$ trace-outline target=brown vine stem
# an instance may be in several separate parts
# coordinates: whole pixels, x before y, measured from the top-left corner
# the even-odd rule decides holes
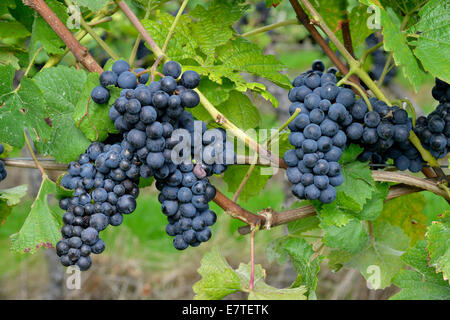
[[[144,27],[136,16],[125,2],[126,1],[118,1],[117,4],[121,9],[133,25],[138,31],[140,33],[142,37],[148,44],[153,51],[154,55],[158,57],[164,54],[163,53],[162,51]]]
[[[128,61],[130,66],[133,66],[135,62],[136,57],[138,48],[142,38],[141,34],[138,34],[134,45],[130,54],[129,60]],[[148,4],[144,17],[144,19],[147,19],[149,17],[151,10],[151,1],[149,1]]]
[[[304,26],[312,36],[322,49],[329,58],[342,74],[347,74],[349,70],[345,64],[340,60],[330,47],[325,40],[316,29],[310,20],[308,16],[301,6],[298,0],[289,0],[291,5],[296,13],[298,19]]]
[[[81,45],[58,17],[45,2],[44,0],[22,0],[24,4],[30,7],[39,13],[42,17],[62,40],[67,46],[74,55],[77,61],[81,62],[81,63],[88,71],[94,72],[101,73],[103,70],[90,54],[87,49]]]
[[[341,23],[341,27],[343,36],[344,45],[348,52],[354,57],[355,57],[353,47],[351,35],[350,28],[349,20],[346,20]]]
[[[267,211],[272,212],[272,220],[270,225],[266,225],[266,220],[264,215],[256,215],[244,209],[223,194],[218,190],[214,200],[227,214],[242,221],[247,224],[255,226],[259,225],[264,228],[276,226],[300,219],[315,215],[316,213],[313,206],[307,206],[281,212],[275,212],[270,209]],[[433,192],[438,191],[440,196],[446,192],[438,187],[438,178],[422,179],[398,173],[378,171],[372,171],[372,175],[376,181],[387,181],[401,183],[391,187],[386,199],[386,201],[405,195],[426,190]],[[25,158],[0,158],[7,166],[23,168],[37,168],[36,161]],[[63,171],[67,170],[67,164],[57,163],[52,159],[46,158],[37,159],[41,166],[47,170],[56,170]],[[245,226],[239,229],[241,234],[246,234],[250,232],[249,226]]]
[[[384,182],[395,182],[400,184],[391,187],[386,199],[388,201],[401,196],[413,193],[427,190],[437,194],[449,200],[450,200],[450,196],[443,190],[440,189],[436,179],[422,179],[409,176],[405,174],[379,171],[372,171],[372,175],[375,181]],[[272,210],[271,215],[271,223],[267,224],[265,219],[261,223],[261,229],[266,229],[309,217],[316,215],[317,213],[313,205],[308,205],[299,208],[278,212]],[[243,226],[238,229],[239,233],[243,235],[247,234],[251,232],[251,226]]]
[[[264,217],[256,215],[248,211],[241,207],[223,194],[218,190],[216,190],[216,196],[213,201],[223,209],[226,213],[232,217],[242,221],[250,226],[255,227],[260,225],[264,222]]]

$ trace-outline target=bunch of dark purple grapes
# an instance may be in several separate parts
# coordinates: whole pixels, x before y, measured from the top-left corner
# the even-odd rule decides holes
[[[292,83],[293,87],[290,91],[288,97],[292,103],[288,109],[291,116],[298,107],[302,112],[287,126],[291,131],[288,142],[296,149],[286,151],[284,158],[288,168],[286,172],[288,180],[293,184],[292,193],[300,199],[318,200],[324,203],[331,203],[336,197],[335,187],[343,184],[343,177],[340,171],[339,161],[345,147],[351,143],[359,144],[365,150],[357,157],[361,161],[369,161],[373,164],[385,164],[388,159],[393,159],[395,166],[400,170],[409,170],[413,172],[421,171],[423,161],[421,155],[408,139],[412,128],[412,121],[405,110],[396,106],[389,106],[384,102],[374,98],[369,98],[373,111],[369,109],[363,98],[357,100],[351,88],[337,86],[336,69],[332,67],[325,72],[324,64],[320,61],[314,61],[311,69],[296,77]]]
[[[188,245],[197,246],[211,237],[210,227],[216,220],[215,212],[209,210],[208,202],[215,198],[216,191],[206,176],[225,172],[226,165],[219,163],[205,163],[201,161],[194,166],[190,157],[196,149],[191,148],[188,153],[190,163],[175,163],[172,159],[172,149],[180,142],[172,138],[173,131],[185,128],[190,141],[194,138],[194,118],[185,108],[192,108],[199,104],[200,98],[193,89],[200,83],[200,77],[195,71],[186,71],[181,75],[181,66],[176,62],[170,61],[163,65],[163,78],[145,85],[148,80],[144,72],[138,79],[134,73],[127,71],[129,67],[125,61],[119,59],[112,67],[113,71],[106,71],[101,74],[100,81],[105,86],[115,84],[115,75],[118,75],[117,84],[124,89],[110,108],[109,115],[119,133],[115,136],[116,144],[93,143],[77,161],[70,164],[68,172],[62,179],[62,186],[75,190],[73,197],[60,200],[60,207],[66,211],[63,218],[64,225],[61,231],[63,238],[55,247],[64,266],[76,265],[82,270],[87,270],[91,264],[90,253],[102,253],[106,246],[98,234],[110,224],[116,227],[122,223],[124,214],[131,214],[136,209],[136,199],[139,193],[138,183],[140,178],[155,177],[157,187],[162,191],[159,198],[162,203],[162,210],[170,222],[166,232],[174,237],[174,246],[178,249],[185,249]],[[95,89],[91,95],[95,102],[97,98]],[[188,200],[187,188],[193,196]],[[211,143],[202,139],[201,145]]]
[[[442,158],[446,156],[450,147],[450,85],[441,80],[436,78],[435,85],[432,90],[432,95],[439,103],[435,110],[427,116],[422,116],[418,118],[414,130],[421,141],[422,145],[431,152],[432,155],[436,158]]]
[[[63,178],[61,183],[65,188],[74,190],[73,197],[61,199],[59,204],[61,209],[66,210],[63,216],[63,225],[61,232],[63,239],[57,243],[56,250],[61,262],[65,266],[76,265],[83,271],[88,269],[91,265],[90,253],[98,254],[104,251],[105,244],[98,234],[109,225],[118,226],[123,222],[123,214],[131,214],[136,208],[136,199],[139,193],[138,183],[139,179],[139,168],[141,163],[134,152],[134,148],[125,140],[120,143],[112,144],[92,143],[84,154],[79,155],[78,161],[70,163],[68,173]]]
[[[421,155],[409,140],[409,136],[412,129],[412,120],[404,109],[397,106],[388,106],[386,103],[375,98],[370,98],[370,100],[373,110],[369,110],[364,100],[359,98],[350,109],[350,111],[353,121],[345,130],[350,142],[359,144],[365,151],[359,155],[359,161],[371,161],[372,164],[384,164],[390,159],[394,159],[394,164],[399,170],[403,171],[408,169],[413,172],[417,172],[421,170],[423,161]]]
[[[345,132],[341,129],[352,121],[348,108],[354,103],[355,97],[351,89],[336,87],[336,69],[332,68],[324,73],[324,64],[320,61],[314,61],[311,69],[296,77],[292,83],[293,87],[289,93],[289,99],[292,103],[289,108],[291,116],[298,107],[302,111],[288,126],[291,131],[288,142],[296,148],[285,152],[284,159],[288,167],[286,172],[288,180],[293,184],[292,193],[300,199],[313,200],[317,199],[323,203],[331,203],[336,197],[335,187],[343,184],[343,177],[340,171],[340,166],[338,162],[346,145],[347,139]]]
[[[176,249],[183,250],[190,246],[196,247],[202,242],[208,241],[211,236],[210,228],[216,221],[216,214],[209,207],[208,203],[213,200],[217,191],[207,178],[213,174],[220,174],[224,172],[229,164],[235,163],[235,156],[232,144],[227,143],[226,132],[222,129],[214,129],[206,130],[206,124],[200,121],[195,121],[190,113],[185,113],[180,120],[179,128],[186,130],[189,136],[190,154],[183,156],[181,162],[177,161],[178,165],[173,166],[173,161],[169,162],[174,168],[174,172],[166,177],[156,177],[156,187],[161,192],[158,197],[162,207],[162,212],[167,216],[168,222],[166,229],[167,234],[174,237],[173,244]],[[167,141],[168,150],[174,147],[179,141],[172,138]]]

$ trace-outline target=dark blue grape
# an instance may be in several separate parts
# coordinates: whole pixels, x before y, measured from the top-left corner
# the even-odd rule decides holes
[[[110,95],[109,90],[101,86],[97,86],[95,87],[94,87],[91,93],[91,97],[95,103],[102,104],[107,103],[110,97]]]
[[[130,66],[129,65],[126,61],[122,60],[118,60],[113,64],[112,69],[112,71],[118,75],[119,75],[124,72],[129,70]]]
[[[119,76],[117,81],[118,85],[120,88],[129,89],[135,89],[137,85],[137,80],[136,76],[133,72],[127,71],[123,71]]]

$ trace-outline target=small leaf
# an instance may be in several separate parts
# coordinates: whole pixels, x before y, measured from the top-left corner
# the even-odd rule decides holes
[[[389,185],[386,183],[376,182],[375,189],[372,195],[372,198],[367,201],[359,215],[358,218],[362,220],[370,220],[372,221],[377,219],[381,213],[383,209],[384,203],[389,192]]]
[[[2,23],[0,23],[0,38],[4,39],[11,38],[17,38],[15,39],[25,38],[29,36],[30,32],[26,29],[24,25],[17,21],[2,21]]]
[[[385,51],[392,51],[396,65],[400,66],[405,76],[413,86],[416,91],[425,80],[425,75],[411,49],[408,44],[405,32],[401,32],[401,23],[398,17],[391,9],[385,10],[384,8],[380,8],[381,23],[383,27],[384,47]],[[376,5],[376,0],[370,1]]]
[[[192,25],[192,34],[198,44],[199,47],[206,57],[207,64],[212,63],[215,59],[215,49],[224,44],[231,38],[233,34],[232,23],[240,18],[246,7],[241,5],[238,1],[227,1],[213,0],[215,1],[210,1],[208,6],[197,5],[194,9],[191,14],[198,21]]]
[[[241,281],[241,287],[243,291],[248,291],[249,293],[248,299],[251,300],[306,300],[306,296],[304,295],[306,292],[306,287],[302,286],[295,288],[279,289],[268,285],[264,282],[265,278],[265,270],[259,265],[255,265],[254,286],[253,290],[249,290],[249,286],[251,273],[251,264],[243,264],[241,263],[239,267],[236,271],[236,273],[239,277]]]
[[[6,201],[7,206],[14,206],[18,204],[22,198],[26,195],[27,189],[27,185],[21,185],[8,189],[0,189],[0,200]]]
[[[419,58],[425,70],[429,71],[434,77],[437,77],[447,82],[450,82],[450,59],[447,53],[450,51],[450,35],[449,31],[450,11],[450,1],[430,0],[423,6],[419,12],[420,18],[417,24],[408,31],[410,33],[419,33],[419,37],[416,43],[417,44],[414,50],[414,54]]]
[[[48,202],[48,198],[49,194],[69,196],[74,192],[62,189],[59,187],[46,176],[44,176],[42,182],[39,192],[31,207],[31,210],[19,232],[10,236],[11,244],[11,250],[20,253],[24,253],[28,252],[33,253],[40,247],[54,247],[61,237],[60,230],[61,220]]]
[[[221,299],[230,294],[240,290],[240,280],[234,271],[220,253],[217,247],[214,247],[211,252],[206,253],[201,262],[201,266],[198,271],[203,278],[193,285],[193,290],[195,294],[194,299],[199,300],[216,300]]]
[[[5,222],[7,217],[11,212],[12,207],[18,204],[22,198],[26,195],[27,189],[27,185],[22,185],[8,189],[0,189],[0,226]]]
[[[279,263],[283,265],[289,257],[298,275],[295,285],[303,285],[307,287],[309,292],[312,292],[316,290],[317,280],[317,275],[320,269],[320,257],[315,257],[315,253],[311,245],[301,238],[295,238],[287,236],[274,240],[268,247],[268,256],[272,256],[272,261],[275,257]]]

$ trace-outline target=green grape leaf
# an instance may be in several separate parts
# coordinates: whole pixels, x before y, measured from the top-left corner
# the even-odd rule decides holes
[[[8,13],[8,10],[10,6],[14,6],[14,0],[4,0],[0,2],[0,15],[4,15],[4,14]]]
[[[340,28],[340,25],[346,18],[347,0],[314,0],[310,2],[318,12],[320,14],[331,30],[336,30]]]
[[[354,217],[359,217],[359,213],[361,212],[368,201],[372,199],[373,195],[376,190],[376,186],[367,163],[360,162],[355,160],[361,151],[361,148],[352,144],[345,150],[340,160],[341,172],[344,178],[344,183],[336,188],[337,195],[336,200],[328,204],[323,204],[318,201],[312,202],[319,213],[323,223],[327,225],[335,225],[340,228],[345,225]]]
[[[446,211],[446,212],[442,214],[439,221],[435,221],[428,228],[426,235],[427,245],[427,249],[429,260],[430,265],[436,268],[437,272],[443,272],[443,279],[449,281],[450,277],[450,211]]]
[[[214,247],[211,251],[205,254],[201,261],[201,266],[198,271],[202,278],[202,279],[195,283],[193,287],[193,290],[195,294],[194,299],[199,300],[216,300],[221,299],[228,295],[240,290],[240,279],[219,251],[218,247]]]
[[[424,191],[420,193],[420,194],[424,196],[426,200],[426,203],[423,212],[427,217],[427,225],[429,225],[434,221],[438,220],[439,216],[442,212],[443,208],[446,208],[448,205],[447,200],[441,196],[428,191]]]
[[[389,298],[395,300],[450,300],[450,287],[448,283],[442,279],[442,276],[436,273],[434,268],[428,266],[427,260],[426,241],[422,240],[417,242],[415,246],[409,249],[401,258],[404,262],[416,270],[402,270],[394,277],[392,282],[403,290]]]
[[[0,200],[5,202],[9,206],[14,206],[18,204],[22,198],[26,195],[27,189],[27,185],[20,185],[15,187],[7,189],[0,189]]]
[[[9,9],[9,13],[18,21],[23,24],[28,31],[32,32],[33,25],[34,21],[34,17],[36,13],[33,9],[28,6],[24,5],[24,3],[20,0],[15,0],[11,2],[14,2],[15,8],[10,7]]]
[[[255,265],[254,282],[254,287],[251,291],[249,287],[251,272],[251,265],[241,263],[239,267],[235,272],[239,277],[241,281],[241,290],[249,293],[248,299],[251,300],[306,300],[305,294],[307,290],[303,285],[296,288],[279,289],[266,284],[264,281],[266,276],[265,270],[259,265]]]
[[[395,63],[402,69],[404,75],[413,86],[416,91],[425,80],[425,75],[420,65],[408,44],[407,35],[403,32],[401,32],[401,22],[395,13],[389,7],[388,9],[380,8],[380,13],[381,23],[383,27],[384,47],[385,51],[392,51]],[[375,5],[377,5],[375,0],[370,0]]]
[[[389,192],[389,185],[386,183],[376,182],[374,191],[371,199],[367,200],[367,201],[359,215],[358,218],[362,220],[370,220],[372,221],[377,219],[381,213],[383,209],[386,198]]]
[[[21,185],[12,188],[6,189],[0,189],[0,227],[6,220],[6,219],[10,214],[13,206],[19,204],[20,200],[26,195],[27,189],[27,185]]]
[[[414,51],[415,56],[419,58],[425,70],[429,71],[434,77],[438,77],[446,82],[450,82],[450,59],[447,53],[450,51],[450,34],[449,30],[450,22],[450,1],[430,0],[423,6],[419,12],[420,18],[417,24],[410,28],[409,33],[413,33],[420,32]]]
[[[17,91],[12,88],[15,69],[12,66],[0,66],[0,140],[9,144],[15,147],[21,148],[25,144],[24,133],[24,129],[28,129],[28,131],[33,140],[42,143],[47,142],[50,136],[51,128],[46,121],[49,116],[44,98],[42,92],[36,84],[34,80],[26,78],[21,79],[20,89]]]
[[[26,54],[24,49],[18,47],[10,46],[4,46],[0,45],[0,65],[10,65],[16,69],[16,70],[20,69],[21,56],[22,57],[26,55]]]
[[[61,219],[58,216],[57,212],[49,205],[48,198],[50,194],[61,196],[68,196],[72,195],[73,191],[63,189],[53,182],[46,176],[44,176],[37,196],[32,205],[29,213],[24,223],[19,231],[10,237],[11,245],[11,250],[20,253],[34,253],[39,247],[54,247],[61,237],[59,229],[62,223]]]
[[[318,227],[320,222],[319,218],[316,215],[304,218],[291,222],[287,224],[289,233],[293,235],[299,235],[307,231],[313,230],[314,229]]]
[[[359,5],[354,7],[351,11],[349,17],[349,27],[351,35],[352,43],[353,47],[357,48],[365,44],[365,40],[374,30],[368,28],[367,22],[371,14],[367,12],[367,7]],[[339,35],[343,34],[341,32]]]
[[[90,96],[93,88],[99,85],[99,75],[96,73],[89,73],[83,89],[75,106],[72,116],[76,123],[87,138],[92,141],[102,141],[107,138],[108,133],[117,133],[117,131],[114,127],[114,123],[109,119],[109,112],[110,106],[109,102],[104,104],[98,104],[93,101]],[[109,88],[110,93],[110,101],[114,101],[120,96],[120,88],[113,87]]]
[[[413,9],[414,10],[416,10],[425,3],[424,2],[423,0],[399,0],[395,1],[387,0],[378,0],[381,4],[382,6],[391,8],[400,16],[402,16],[409,13],[414,13]]]
[[[201,5],[197,5],[191,13],[192,17],[198,20],[192,26],[192,35],[195,39],[200,49],[206,57],[206,63],[211,64],[215,59],[215,54],[216,48],[227,43],[233,34],[232,23],[240,18],[247,7],[242,5],[237,1],[227,1],[216,0],[210,1],[207,8]],[[223,14],[225,12],[228,14]]]
[[[180,62],[187,59],[193,59],[200,63],[204,60],[196,54],[197,43],[192,36],[192,26],[190,18],[183,14],[180,18],[170,39],[167,47],[166,54],[172,59]],[[174,20],[174,17],[168,13],[159,12],[155,17],[156,20],[144,19],[142,23],[144,27],[150,34],[158,45],[162,47],[165,41],[167,35]]]
[[[61,54],[65,51],[63,48],[65,44],[48,24],[40,15],[36,15],[36,17],[33,25],[32,34],[31,47],[36,50],[35,44],[38,40],[41,43],[45,51],[50,54]],[[59,18],[63,23],[68,20],[67,7],[61,3],[55,0],[50,0],[45,2],[50,8]],[[32,54],[30,51],[30,55]]]
[[[227,119],[233,123],[238,127],[244,131],[251,128],[256,129],[259,125],[261,120],[260,115],[258,110],[251,101],[246,95],[237,91],[231,91],[229,94],[229,98],[224,102],[216,106],[216,109],[224,115]]]
[[[86,7],[92,11],[98,11],[102,9],[107,3],[109,1],[105,0],[98,0],[94,1],[90,0],[75,0],[76,4]]]
[[[205,77],[201,79],[200,84],[198,88],[206,97],[213,105],[218,105],[227,101],[230,95],[230,91],[233,89],[233,85],[231,81],[225,79],[221,85],[218,84]],[[194,108],[190,110],[201,109],[199,108]]]
[[[412,245],[417,241],[423,239],[426,229],[426,223],[427,217],[422,213],[426,202],[424,196],[418,193],[415,193],[396,198],[386,203],[380,216],[380,220],[387,222],[402,229],[403,231],[411,240]]]
[[[2,21],[2,23],[0,23],[0,38],[2,39],[13,38],[17,39],[29,37],[30,33],[23,24],[17,21],[13,20],[14,21]]]
[[[138,187],[141,189],[152,185],[154,181],[154,177],[149,177],[151,178],[140,178]]]
[[[373,240],[369,241],[366,247],[361,251],[356,254],[341,250],[333,250],[328,257],[330,266],[336,268],[343,265],[348,268],[357,268],[366,279],[371,283],[373,288],[378,289],[382,289],[390,285],[393,277],[398,273],[400,269],[404,267],[404,263],[400,257],[408,248],[410,240],[402,231],[400,228],[390,225],[385,222],[373,222]]]
[[[248,300],[271,299],[275,299],[279,300],[286,299],[305,299],[304,293],[306,292],[306,288],[302,286],[297,288],[289,289],[279,289],[269,286],[264,282],[265,276],[265,270],[259,265],[255,265],[254,289],[250,290],[249,288],[251,269],[250,264],[241,264],[237,270],[234,270],[220,253],[216,246],[210,252],[206,253],[201,262],[201,266],[198,271],[202,278],[194,284],[193,289],[195,294],[194,300],[216,300],[221,299],[230,294],[240,291],[249,293]]]
[[[86,72],[82,70],[78,71],[76,69],[63,66],[45,69],[38,73],[34,78],[44,95],[52,124],[52,134],[49,142],[37,144],[39,152],[45,154],[51,154],[58,161],[66,163],[77,159],[78,155],[84,152],[89,145],[90,141],[86,138],[80,129],[76,127],[72,114],[79,100],[87,79]]]
[[[221,71],[229,73],[233,71],[246,72],[263,77],[284,88],[290,88],[291,84],[289,78],[279,72],[286,67],[272,55],[265,55],[258,46],[244,39],[238,38],[229,42],[218,50],[218,58],[223,64],[220,69]]]
[[[337,201],[333,201],[332,203],[328,204],[322,204],[317,201],[313,201],[314,205],[316,209],[319,214],[320,218],[325,225],[333,225],[341,227],[347,224],[353,217],[352,213],[346,210],[339,207]]]
[[[245,201],[260,193],[265,187],[268,181],[272,175],[260,174],[263,167],[259,166],[255,166],[251,176],[242,190],[239,197],[240,200]],[[224,172],[223,180],[227,183],[228,191],[232,192],[236,192],[239,187],[249,168],[249,165],[240,165],[238,166],[231,166]]]
[[[295,285],[304,285],[310,293],[316,290],[317,280],[317,275],[320,269],[320,258],[316,256],[314,251],[311,245],[301,238],[295,238],[288,236],[286,236],[272,241],[267,249],[269,261],[277,260],[279,264],[284,264],[289,257],[298,275]]]
[[[328,226],[324,225],[324,229],[326,232],[324,236],[323,241],[327,246],[331,248],[335,248],[347,251],[352,253],[356,253],[361,251],[365,247],[368,242],[369,238],[367,233],[364,229],[362,222],[355,219],[351,219],[345,226],[339,227],[333,226]]]
[[[347,208],[354,211],[361,211],[367,200],[371,199],[374,191],[375,184],[369,167],[367,163],[356,161],[341,163],[341,171],[344,178],[344,183],[336,188],[338,195],[337,200],[341,208]],[[344,194],[346,197],[339,197],[340,194]]]

